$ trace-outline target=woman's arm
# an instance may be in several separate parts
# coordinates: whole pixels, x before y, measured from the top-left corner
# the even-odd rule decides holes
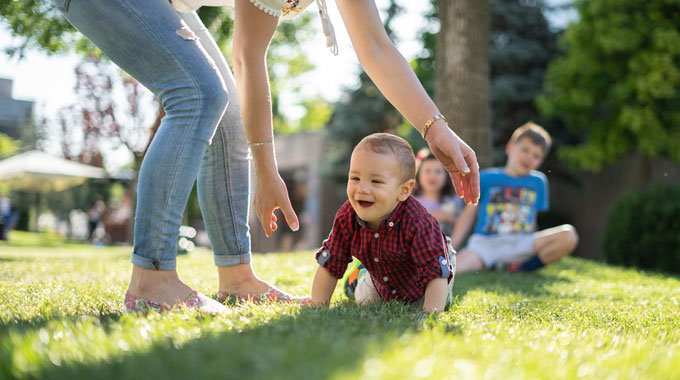
[[[248,0],[236,0],[235,5],[234,36],[233,41],[233,63],[241,114],[244,122],[246,135],[251,147],[256,173],[255,207],[257,215],[267,236],[278,228],[274,211],[279,207],[292,230],[296,231],[299,226],[297,217],[291,205],[285,184],[279,175],[274,151],[270,89],[266,61],[266,54],[272,37],[278,23],[278,19],[258,9]]]
[[[391,103],[422,133],[426,123],[440,112],[427,94],[410,66],[393,45],[385,31],[377,9],[373,0],[337,0],[338,7],[362,67],[380,90]],[[452,131],[442,119],[433,122],[425,137],[431,150],[449,171],[457,194],[464,197],[466,203],[477,203],[479,195],[479,167],[473,150]]]

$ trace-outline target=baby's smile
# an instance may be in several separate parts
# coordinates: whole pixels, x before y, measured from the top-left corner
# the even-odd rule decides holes
[[[371,207],[375,202],[359,200],[357,202],[361,207],[366,208]]]

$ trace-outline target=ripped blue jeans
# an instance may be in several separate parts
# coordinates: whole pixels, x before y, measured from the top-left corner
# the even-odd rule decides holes
[[[249,151],[237,100],[234,78],[221,52],[195,12],[178,14],[167,0],[54,0],[68,21],[94,43],[115,63],[149,89],[160,99],[166,113],[142,163],[139,176],[132,263],[146,269],[175,270],[176,264],[178,233],[185,207],[194,183],[198,181],[199,202],[217,266],[229,266],[251,262],[250,236],[247,222],[249,203]]]

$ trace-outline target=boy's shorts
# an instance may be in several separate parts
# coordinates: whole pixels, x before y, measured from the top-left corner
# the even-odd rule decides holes
[[[467,246],[462,250],[467,250],[471,251],[478,256],[486,268],[490,268],[499,263],[523,262],[535,254],[533,250],[533,245],[535,238],[535,233],[528,234],[492,235],[473,234],[468,241]]]

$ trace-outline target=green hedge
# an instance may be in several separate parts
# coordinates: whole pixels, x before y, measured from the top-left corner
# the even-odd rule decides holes
[[[647,189],[633,192],[615,203],[611,208],[602,241],[602,251],[607,262],[622,265],[674,273],[680,273],[680,186],[656,185]]]

